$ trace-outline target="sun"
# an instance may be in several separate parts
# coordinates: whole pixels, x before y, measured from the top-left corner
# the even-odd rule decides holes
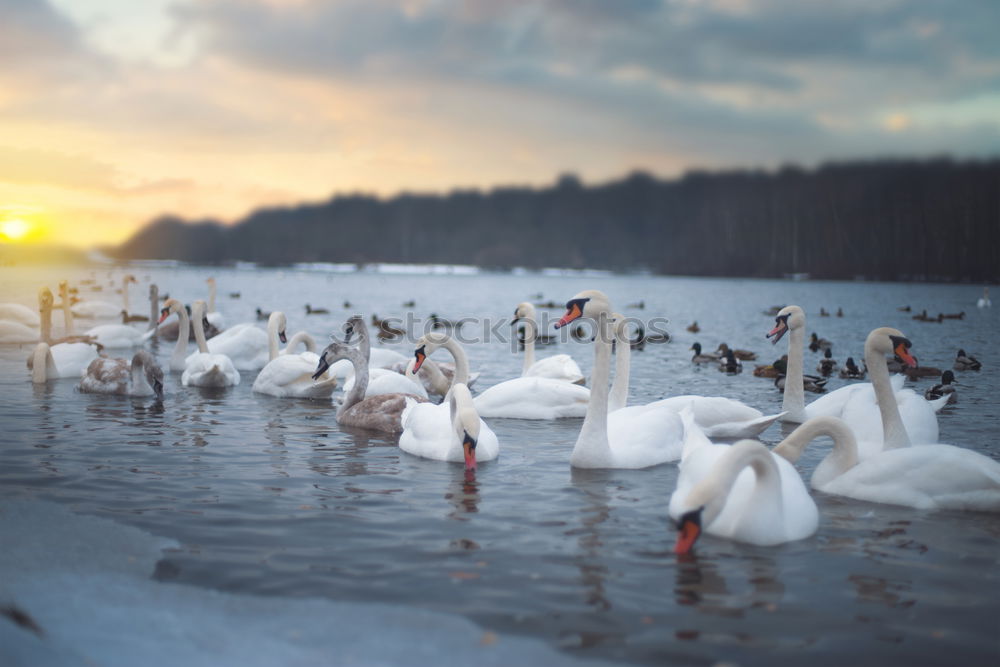
[[[21,219],[11,219],[0,223],[0,233],[9,240],[14,241],[22,240],[31,230],[31,225],[27,222]]]

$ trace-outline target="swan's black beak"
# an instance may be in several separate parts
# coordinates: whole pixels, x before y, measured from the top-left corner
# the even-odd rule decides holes
[[[283,344],[287,344],[287,340],[286,331],[282,330],[278,332],[279,341]]]
[[[325,352],[320,356],[316,372],[312,376],[312,380],[318,380],[330,367],[330,365],[326,358],[326,354]]]
[[[164,394],[162,380],[154,379],[153,383],[153,387],[154,393],[157,399],[162,401]]]
[[[414,354],[415,358],[415,361],[413,369],[414,373],[418,372],[423,363],[426,358],[425,347],[423,344],[422,346],[416,349]]]
[[[674,550],[676,554],[688,554],[697,540],[701,533],[701,515],[704,508],[703,507],[684,514],[677,523],[678,535]]]
[[[788,315],[780,316],[775,319],[776,325],[766,336],[766,338],[771,339],[772,344],[776,344],[788,330]]]

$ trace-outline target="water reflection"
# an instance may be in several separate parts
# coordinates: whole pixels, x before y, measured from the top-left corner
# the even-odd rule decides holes
[[[447,516],[452,519],[460,521],[466,521],[470,518],[464,515],[478,513],[480,500],[479,485],[475,470],[465,470],[464,466],[452,465],[452,475],[450,489],[443,497],[452,505],[452,509]]]
[[[604,539],[600,530],[610,517],[609,496],[606,485],[610,482],[610,472],[605,470],[589,470],[573,468],[571,474],[572,483],[583,492],[586,501],[580,510],[581,516],[580,527],[566,532],[567,535],[576,536],[581,554],[576,564],[580,572],[580,581],[586,593],[586,604],[603,611],[611,610],[612,605],[606,594],[606,579],[608,575],[608,568],[604,561]]]
[[[742,618],[748,609],[764,609],[768,611],[776,611],[785,594],[785,585],[778,577],[776,564],[772,556],[767,555],[752,557],[740,556],[741,563],[749,568],[746,581],[751,587],[742,594],[736,586],[729,586],[722,572],[725,566],[713,558],[699,558],[695,553],[677,556],[674,594],[676,604],[693,607],[702,613],[733,618]]]

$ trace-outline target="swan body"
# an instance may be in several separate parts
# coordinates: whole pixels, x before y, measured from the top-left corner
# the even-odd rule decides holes
[[[590,319],[596,323],[595,348],[595,360],[590,384],[591,389],[583,424],[570,458],[571,466],[585,468],[644,468],[679,459],[683,446],[683,427],[679,416],[674,411],[647,406],[624,407],[609,413],[609,381],[612,340],[615,331],[611,306],[607,296],[597,290],[588,290],[580,293],[567,302],[567,312],[556,325],[558,329],[582,317]],[[619,345],[620,354],[628,345]]]
[[[187,357],[184,362],[184,368],[181,379],[183,386],[214,387],[225,387],[238,385],[241,380],[240,374],[229,357],[223,354],[210,353],[205,339],[202,322],[206,304],[202,301],[196,301],[192,306],[192,316],[194,323],[195,338],[200,351]],[[178,346],[182,343],[186,347],[187,337],[178,335]],[[174,300],[170,300],[175,302],[175,307],[180,304]]]
[[[675,552],[687,553],[702,531],[736,541],[763,546],[770,546],[806,538],[814,534],[818,526],[818,510],[796,470],[786,460],[775,456],[760,443],[752,440],[742,440],[732,445],[704,445],[694,450],[682,463],[677,487],[670,499],[669,514],[677,523],[679,534]]]
[[[496,459],[499,453],[499,443],[495,433],[477,414],[470,392],[464,383],[456,383],[449,392],[448,399],[440,405],[431,403],[410,403],[402,414],[403,431],[399,440],[399,449],[416,456],[443,461],[458,462],[465,461],[467,469],[474,469],[478,462]]]
[[[367,397],[381,394],[400,393],[407,393],[416,395],[426,399],[428,395],[423,384],[394,370],[373,368],[369,370],[369,381],[365,396]],[[355,379],[353,375],[344,384],[344,391],[348,393],[355,383]]]
[[[26,306],[15,303],[0,303],[0,321],[11,321],[18,322],[30,328],[36,328],[40,326],[40,321],[39,314]]]
[[[261,369],[269,361],[268,340],[268,333],[253,325],[246,324],[233,327],[212,338],[207,340],[207,349],[210,353],[228,356],[237,370],[253,371]]]
[[[857,442],[851,429],[841,420],[830,417],[818,417],[809,420],[795,430],[772,451],[794,464],[808,444],[818,436],[830,436],[834,441],[833,450],[818,465],[811,479],[812,488],[828,493],[873,502],[913,507],[919,509],[946,509],[1000,512],[1000,462],[970,450],[945,444],[925,444],[886,450],[860,461]]]
[[[534,420],[549,420],[574,417],[581,417],[586,414],[590,391],[584,387],[566,381],[543,377],[519,377],[499,383],[481,392],[474,400],[476,408],[482,417],[527,419]]]
[[[33,353],[31,366],[33,383],[43,383],[50,379],[61,378],[79,378],[86,370],[92,361],[98,358],[98,352],[95,346],[85,343],[63,343],[50,346],[44,342],[39,342]]]
[[[585,379],[577,363],[567,354],[558,354],[535,361],[535,345],[538,338],[536,311],[534,306],[527,302],[521,302],[516,309],[512,325],[516,325],[519,321],[524,321],[527,329],[524,342],[524,359],[522,369],[522,377],[540,377],[561,380],[576,384],[583,384]]]
[[[325,399],[330,397],[337,384],[336,378],[325,374],[316,379],[312,378],[319,360],[318,355],[308,350],[300,354],[288,353],[279,355],[278,342],[285,339],[286,316],[281,311],[273,311],[269,318],[268,327],[268,338],[269,360],[257,376],[252,387],[253,391],[281,398],[294,398]],[[311,337],[301,338],[309,348]],[[293,342],[288,341],[288,348],[292,350]]]
[[[143,332],[125,324],[106,324],[93,327],[84,334],[92,338],[104,348],[113,349],[129,348],[141,345],[151,336],[151,332]]]
[[[39,341],[39,335],[38,331],[18,321],[6,320],[0,320],[0,343],[11,343],[15,344],[26,343],[33,343]]]
[[[129,360],[121,358],[97,358],[92,361],[82,376],[79,388],[80,392],[136,396],[155,396],[162,401],[163,395],[163,372],[149,353],[141,349]]]

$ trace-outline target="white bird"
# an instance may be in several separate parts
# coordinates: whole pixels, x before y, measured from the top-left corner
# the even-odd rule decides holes
[[[34,311],[30,308],[21,304],[13,303],[0,303],[0,321],[7,321],[18,322],[30,328],[36,328],[40,326],[40,321],[39,314]]]
[[[524,357],[521,377],[542,377],[570,382],[576,384],[583,384],[585,379],[579,366],[568,354],[557,354],[535,361],[535,341],[538,334],[538,328],[535,308],[531,303],[523,302],[517,305],[512,323],[513,327],[522,320],[526,326],[524,345]]]
[[[988,287],[984,287],[983,292],[983,296],[977,300],[977,307],[982,308],[987,308],[991,307],[991,300],[989,296],[989,291]]]
[[[944,444],[921,444],[882,451],[859,462],[858,444],[851,429],[839,418],[822,416],[808,419],[771,451],[794,464],[809,443],[819,436],[830,436],[834,442],[833,449],[817,466],[811,478],[811,487],[826,493],[873,502],[913,507],[919,509],[946,509],[1000,512],[1000,463],[975,451]]]
[[[365,394],[368,397],[384,394],[404,393],[416,395],[425,399],[429,397],[424,386],[415,375],[404,375],[394,370],[368,367],[369,380]],[[349,342],[351,337],[356,334],[359,340],[359,347],[364,357],[369,358],[371,353],[370,340],[367,326],[361,316],[355,315],[350,318],[345,325],[345,342]],[[356,378],[352,375],[344,384],[344,392],[349,392],[354,385]]]
[[[712,445],[720,448],[717,452],[705,446],[698,448],[691,456],[702,454],[713,461],[695,466],[693,461],[688,471],[697,469],[700,477],[692,486],[678,478],[678,487],[670,499],[670,515],[675,521],[679,532],[675,549],[676,553],[687,553],[702,532],[737,541],[763,546],[770,546],[806,538],[815,533],[818,525],[818,510],[797,472],[787,461],[772,454],[764,445],[752,440],[742,440],[730,446]],[[752,473],[752,479],[743,476],[747,468]],[[681,470],[681,476],[685,475],[686,461]]]
[[[85,336],[92,338],[103,347],[109,349],[116,349],[136,347],[141,345],[152,336],[153,331],[142,332],[130,326],[122,324],[107,324],[94,327],[85,332]]]
[[[256,377],[252,387],[253,391],[281,398],[295,398],[324,399],[330,397],[337,383],[336,378],[325,374],[316,379],[312,378],[319,360],[318,355],[313,352],[279,354],[278,343],[287,341],[285,330],[287,322],[283,312],[275,311],[270,314],[268,325],[269,361]]]
[[[678,414],[669,409],[641,406],[620,408],[609,414],[608,409],[610,361],[614,325],[611,305],[605,294],[594,289],[579,293],[567,303],[567,312],[555,326],[561,328],[582,317],[594,320],[596,324],[594,341],[595,358],[590,385],[590,394],[583,424],[570,458],[571,466],[587,468],[643,468],[679,459],[683,445],[683,427]]]
[[[83,343],[63,343],[51,346],[44,342],[38,342],[32,354],[29,366],[32,372],[32,382],[41,384],[51,379],[62,378],[79,378],[86,370],[92,361],[98,358],[98,350],[94,345]]]
[[[230,358],[235,368],[242,371],[257,371],[269,362],[268,333],[252,324],[245,323],[234,326],[207,340],[207,350],[214,354],[224,355]],[[203,326],[203,321],[199,325]]]
[[[216,310],[216,293],[217,289],[215,277],[210,277],[205,280],[208,286],[208,293],[206,317],[207,321],[214,327],[221,332],[225,329],[225,320],[222,314]]]
[[[475,470],[478,462],[496,459],[499,453],[499,442],[494,432],[479,416],[468,388],[464,383],[455,383],[443,404],[423,403],[410,403],[402,413],[403,430],[399,440],[399,449],[416,456],[450,462],[464,462],[467,470]]]
[[[116,319],[120,317],[123,310],[129,312],[129,302],[128,293],[130,284],[138,283],[133,275],[128,274],[122,277],[122,290],[123,300],[121,304],[100,300],[85,300],[71,306],[72,314],[77,317],[84,319]]]
[[[154,396],[162,401],[163,395],[163,372],[149,353],[141,349],[129,360],[121,358],[103,358],[94,359],[83,374],[79,387],[80,392],[135,396]]]
[[[7,320],[0,320],[0,343],[22,344],[23,343],[33,343],[39,341],[39,334],[37,330],[20,322]]]
[[[210,353],[204,336],[203,319],[205,311],[205,302],[198,300],[192,306],[192,315],[195,337],[199,351],[186,358],[181,380],[183,386],[216,387],[225,387],[239,385],[241,378],[230,357],[223,354]],[[167,301],[171,312],[183,312],[184,306],[174,299]],[[177,344],[186,346],[187,336],[179,335]],[[187,331],[182,319],[181,335]]]

